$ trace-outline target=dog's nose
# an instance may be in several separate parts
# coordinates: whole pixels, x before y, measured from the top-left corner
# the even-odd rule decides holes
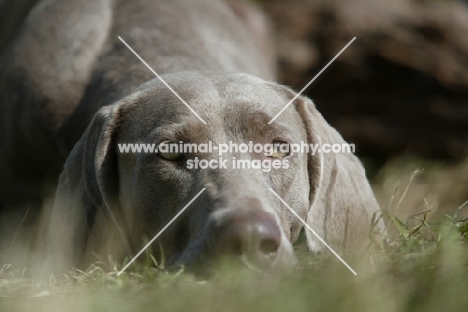
[[[213,235],[214,243],[214,251],[220,255],[238,255],[248,262],[247,264],[260,269],[266,269],[270,267],[277,258],[281,240],[281,232],[273,215],[266,212],[254,210],[255,211],[240,211],[232,214],[222,222],[215,227]]]

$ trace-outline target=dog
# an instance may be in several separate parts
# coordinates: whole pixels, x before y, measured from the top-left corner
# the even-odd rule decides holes
[[[46,261],[53,270],[65,270],[71,267],[85,267],[101,256],[110,254],[117,260],[133,256],[188,204],[187,209],[167,228],[150,248],[157,258],[166,257],[170,263],[191,266],[228,256],[240,259],[250,267],[268,271],[295,265],[293,246],[304,226],[301,219],[321,237],[338,251],[353,250],[367,244],[372,216],[379,208],[360,162],[352,153],[275,153],[271,155],[233,152],[223,155],[228,159],[288,161],[288,166],[266,172],[260,169],[241,170],[233,168],[188,169],[186,164],[196,158],[210,160],[217,159],[217,153],[120,153],[118,144],[135,143],[161,144],[165,142],[201,144],[209,141],[215,144],[253,142],[278,147],[304,142],[311,144],[346,144],[340,134],[326,122],[311,100],[275,82],[274,54],[268,40],[268,24],[260,12],[245,3],[229,3],[213,0],[176,0],[172,1],[140,0],[79,0],[73,1],[43,0],[30,13],[16,39],[5,54],[0,69],[1,125],[0,132],[0,180],[3,209],[16,199],[43,198],[56,191],[45,240]],[[311,231],[306,230],[308,248],[313,253],[325,252],[326,248]],[[119,40],[119,36],[157,72],[167,85],[159,79]],[[273,122],[269,123],[293,98],[292,104]]]

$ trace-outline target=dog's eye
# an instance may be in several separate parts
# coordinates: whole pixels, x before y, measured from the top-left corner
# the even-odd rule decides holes
[[[184,154],[179,151],[179,147],[177,143],[175,143],[166,141],[161,143],[158,147],[158,155],[165,160],[174,161],[182,160],[184,158]]]
[[[167,160],[172,161],[182,160],[184,156],[183,155],[182,153],[168,153],[160,152],[159,154],[162,158]]]
[[[278,141],[273,141],[272,152],[270,156],[270,157],[275,158],[282,158],[287,156],[290,155],[290,147],[289,143],[282,141],[280,141],[276,140]]]

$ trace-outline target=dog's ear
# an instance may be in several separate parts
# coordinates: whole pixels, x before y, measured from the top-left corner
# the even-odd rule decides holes
[[[369,241],[369,232],[371,228],[371,219],[374,213],[380,209],[366,177],[364,168],[358,158],[351,152],[342,151],[338,153],[309,153],[308,158],[308,165],[310,189],[310,194],[309,198],[310,208],[307,215],[306,222],[329,244],[333,247],[343,251],[357,251],[366,246]],[[311,100],[300,95],[295,101],[295,106],[303,121],[307,132],[307,139],[309,144],[318,144],[319,148],[325,147],[328,149],[335,144],[340,146],[348,145],[338,132],[326,122]],[[308,246],[311,252],[320,252],[326,248],[310,231],[306,231]]]
[[[67,160],[60,176],[54,206],[52,212],[50,225],[47,235],[47,257],[52,261],[53,271],[65,270],[80,263],[85,252],[90,231],[98,216],[103,211],[107,213],[106,217],[114,219],[113,211],[118,205],[117,199],[118,185],[118,175],[116,154],[112,143],[122,115],[121,105],[116,104],[111,106],[104,107],[97,112],[79,141],[77,142]]]

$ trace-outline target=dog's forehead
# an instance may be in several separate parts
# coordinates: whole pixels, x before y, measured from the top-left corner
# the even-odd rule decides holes
[[[196,72],[183,72],[167,74],[162,76],[163,82],[156,78],[142,85],[138,90],[145,90],[149,101],[152,100],[153,104],[158,105],[169,104],[167,101],[171,100],[171,107],[166,105],[166,110],[177,109],[178,106],[189,104],[194,108],[203,109],[207,108],[214,109],[221,108],[225,105],[229,105],[233,102],[238,103],[251,103],[252,108],[256,107],[264,109],[269,108],[275,105],[282,106],[285,101],[282,94],[278,93],[271,86],[272,84],[252,75],[232,72],[204,71]]]
[[[139,97],[133,120],[138,120],[138,123],[131,123],[131,127],[141,131],[140,135],[151,132],[179,133],[186,132],[197,133],[206,137],[208,132],[215,133],[222,129],[232,132],[243,132],[251,130],[253,136],[272,136],[285,130],[296,132],[301,126],[300,118],[293,108],[286,110],[283,114],[286,118],[281,118],[271,125],[267,124],[289,101],[282,93],[276,91],[272,84],[261,79],[247,74],[237,73],[208,71],[204,72],[189,72],[163,75],[165,85],[158,78],[138,88],[143,95]],[[288,125],[282,124],[283,119],[287,119]],[[198,118],[199,117],[205,121],[206,125]]]

